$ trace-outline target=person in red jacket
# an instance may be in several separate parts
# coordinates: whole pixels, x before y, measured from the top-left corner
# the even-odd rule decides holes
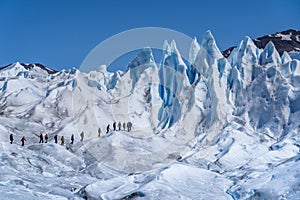
[[[25,136],[23,136],[21,140],[22,144],[23,147],[26,140]]]
[[[46,132],[45,137],[45,143],[47,143],[48,139],[48,134]]]

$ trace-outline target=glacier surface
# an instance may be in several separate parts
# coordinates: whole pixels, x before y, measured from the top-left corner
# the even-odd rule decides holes
[[[163,55],[160,63],[155,62],[150,48],[144,48],[128,66],[125,71],[107,72],[106,66],[101,66],[98,71],[83,73],[76,69],[65,70],[52,74],[36,66],[27,70],[18,62],[0,70],[0,187],[1,199],[300,199],[300,136],[300,61],[286,52],[280,57],[271,41],[264,49],[258,49],[249,37],[245,37],[227,59],[223,57],[211,32],[207,30],[199,44],[196,38],[192,41],[189,58],[182,58],[174,40],[163,44]],[[129,122],[133,122],[133,130],[129,132],[125,130],[106,132],[106,126],[115,122]],[[49,133],[50,139],[48,143],[38,144],[40,133]],[[67,139],[64,145],[54,143],[53,135],[63,136]],[[26,136],[25,147],[20,146],[20,138]],[[11,132],[15,135],[13,144],[8,143]],[[75,137],[75,144],[69,144],[72,133]],[[84,141],[79,140],[81,131],[84,131]],[[98,138],[99,127],[102,133]]]

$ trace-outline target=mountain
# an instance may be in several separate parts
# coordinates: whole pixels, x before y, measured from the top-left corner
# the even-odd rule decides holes
[[[263,49],[271,40],[279,54],[282,55],[285,51],[288,52],[300,52],[300,31],[298,30],[289,29],[284,31],[273,34],[266,35],[255,39],[253,39],[254,44],[260,49]],[[226,59],[230,55],[232,51],[235,47],[231,47],[222,52],[222,53]]]
[[[47,67],[48,66],[45,66],[39,63],[29,64],[21,63],[19,64],[25,68],[25,69],[30,70],[34,68],[39,68],[49,73],[50,74],[54,74],[58,72],[58,71],[55,70]],[[8,65],[1,67],[0,66],[0,70],[2,70],[8,68],[12,66],[14,66],[14,64],[8,64]]]
[[[246,37],[233,49],[227,59],[220,51],[211,32],[207,30],[199,43],[196,37],[192,42],[189,54],[189,64],[185,63],[174,41],[164,41],[162,62],[155,62],[151,48],[144,48],[130,63],[125,71],[107,72],[106,67],[102,65],[99,70],[84,73],[74,68],[51,73],[35,64],[29,66],[18,63],[13,64],[0,69],[0,182],[1,198],[8,199],[128,199],[134,198],[155,199],[217,199],[298,199],[300,195],[299,179],[300,117],[300,60],[294,59],[286,52],[280,55],[272,40],[261,50],[250,37]],[[133,130],[105,131],[108,124],[132,121]],[[53,138],[55,134],[66,137],[66,145],[54,144]],[[48,143],[38,144],[40,133],[48,133],[50,139]],[[9,144],[8,138],[13,132],[15,139],[14,144]],[[20,146],[20,139],[24,135],[27,140],[24,147]],[[75,137],[75,144],[69,144],[72,133]],[[84,134],[84,141],[79,140],[82,130]],[[97,137],[99,127],[101,131],[101,137]]]

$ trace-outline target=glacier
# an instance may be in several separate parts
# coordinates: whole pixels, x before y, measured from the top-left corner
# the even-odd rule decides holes
[[[227,59],[223,57],[211,32],[207,30],[200,42],[194,37],[187,59],[182,57],[175,41],[165,41],[162,48],[162,60],[156,63],[150,47],[143,48],[124,71],[108,72],[105,65],[100,66],[98,71],[82,72],[75,68],[52,73],[34,64],[28,69],[20,63],[15,63],[0,69],[0,191],[2,199],[300,199],[300,136],[300,61],[286,52],[280,57],[273,43],[269,42],[264,49],[258,49],[249,37],[245,37]],[[129,132],[124,130],[106,132],[106,126],[115,122],[129,122],[133,122],[133,130]],[[55,144],[53,138],[55,134],[66,137],[66,145]],[[40,133],[48,133],[50,139],[49,143],[38,144]],[[20,146],[20,138],[26,136],[25,147]],[[8,136],[14,134],[15,141],[10,145]],[[72,133],[75,137],[75,144],[69,144]],[[85,134],[83,142],[79,140],[82,130]],[[102,133],[98,138],[99,127]]]

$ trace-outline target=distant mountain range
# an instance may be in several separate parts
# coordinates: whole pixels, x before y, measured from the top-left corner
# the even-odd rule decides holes
[[[273,34],[266,35],[255,39],[252,39],[254,43],[257,47],[261,49],[265,48],[265,47],[269,41],[272,41],[276,49],[280,55],[282,55],[284,51],[289,52],[294,51],[299,52],[300,50],[300,31],[298,30],[289,29],[284,31]],[[222,51],[223,56],[227,58],[230,55],[232,51],[236,46],[234,46],[229,48],[224,51]]]

